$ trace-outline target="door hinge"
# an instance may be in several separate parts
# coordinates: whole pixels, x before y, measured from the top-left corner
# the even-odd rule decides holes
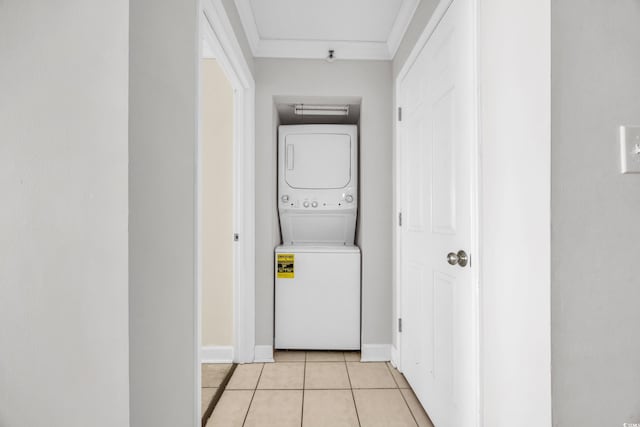
[[[398,318],[398,332],[401,333],[402,333],[402,318]]]
[[[401,227],[402,225],[402,212],[399,212],[398,215],[398,226]]]
[[[402,107],[398,107],[398,121],[402,121]]]
[[[239,241],[239,235],[238,233],[234,233],[233,237],[235,242]]]

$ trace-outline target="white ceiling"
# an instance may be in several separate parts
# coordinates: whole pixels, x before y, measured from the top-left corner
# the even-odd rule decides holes
[[[329,48],[335,50],[335,59],[392,59],[420,0],[235,0],[251,48],[255,57],[308,58],[327,58]]]

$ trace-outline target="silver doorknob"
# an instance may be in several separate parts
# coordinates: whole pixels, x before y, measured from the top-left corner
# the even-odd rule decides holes
[[[456,253],[452,252],[447,255],[447,261],[450,265],[454,265],[458,264],[461,267],[465,267],[468,263],[468,257],[467,253],[463,250],[461,250]]]

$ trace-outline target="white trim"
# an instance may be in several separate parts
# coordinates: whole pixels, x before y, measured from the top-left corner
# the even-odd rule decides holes
[[[255,348],[255,353],[254,351],[255,357],[254,362],[259,363],[270,363],[274,362],[273,353],[273,346],[269,345],[256,345]]]
[[[402,188],[400,184],[399,174],[402,169],[401,163],[402,157],[402,148],[398,137],[401,133],[403,122],[398,121],[399,95],[400,80],[396,80],[394,90],[395,94],[391,112],[395,129],[392,145],[392,162],[393,168],[392,175],[394,190],[392,206],[392,236],[394,244],[392,258],[392,271],[395,288],[395,316],[392,320],[391,329],[393,333],[392,341],[395,342],[395,347],[396,353],[392,353],[392,361],[397,369],[402,373],[402,366],[399,348],[400,349],[402,345],[402,334],[399,330],[399,321],[402,317],[402,307],[401,276],[402,236],[401,229],[399,225],[399,218],[402,208]]]
[[[471,0],[471,4],[473,20],[473,41],[472,50],[473,56],[471,61],[474,91],[473,103],[475,107],[473,128],[475,129],[475,143],[472,148],[472,156],[474,160],[470,174],[472,178],[471,190],[472,194],[471,207],[472,212],[471,227],[472,233],[470,250],[473,255],[475,268],[472,268],[473,299],[472,303],[473,317],[476,321],[472,346],[475,353],[473,370],[476,388],[474,392],[476,413],[476,426],[483,426],[481,405],[482,397],[481,351],[481,330],[482,326],[480,290],[483,255],[481,248],[482,231],[481,222],[482,181],[481,140],[480,104],[479,57],[479,19],[478,0]]]
[[[391,359],[390,361],[393,366],[399,370],[400,370],[399,359],[399,351],[397,346],[393,345],[392,344],[391,349]]]
[[[404,0],[401,5],[398,14],[390,32],[386,43],[391,58],[394,57],[409,26],[419,4],[420,0]]]
[[[257,52],[260,41],[260,37],[257,28],[255,17],[249,0],[235,0],[235,4],[240,18],[241,23],[245,32],[249,45],[254,56]]]
[[[200,357],[201,363],[232,363],[234,360],[234,350],[233,346],[202,346],[201,353]]]
[[[208,40],[202,40],[200,45],[202,46],[200,47],[201,53],[201,58],[204,59],[216,59],[215,54],[212,47]]]
[[[237,166],[235,173],[235,180],[238,189],[235,202],[236,212],[241,212],[242,216],[236,217],[236,229],[241,239],[236,246],[236,255],[234,263],[234,273],[238,280],[234,295],[234,315],[236,354],[236,362],[243,363],[253,360],[254,356],[255,334],[255,178],[254,116],[255,106],[255,90],[252,86],[249,90],[235,92],[237,116],[243,115],[246,120],[244,124],[238,123],[235,133],[237,140],[244,140],[247,144],[238,148],[234,153]]]
[[[362,344],[361,349],[361,361],[364,362],[391,361],[391,352],[392,344]]]
[[[396,79],[396,88],[400,85],[398,83],[402,81],[413,64],[424,46],[430,38],[438,24],[444,16],[450,5],[452,4],[453,0],[441,0],[433,13],[421,35],[414,46],[402,67]]]
[[[230,81],[234,92],[234,230],[241,237],[234,247],[234,361],[242,363],[253,361],[255,334],[255,184],[255,138],[254,121],[255,99],[255,83],[229,20],[220,0],[204,0],[202,4],[203,10],[202,36],[211,46],[217,60]],[[201,254],[197,252],[199,264]]]
[[[199,190],[202,186],[201,147],[201,135],[200,116],[202,109],[202,92],[200,89],[202,85],[201,74],[201,57],[203,53],[205,42],[201,36],[202,28],[198,26],[197,50],[198,56],[194,58],[196,62],[195,67],[197,71],[197,76],[196,81],[199,89],[196,92],[197,112],[195,125],[196,129],[195,164],[195,210],[194,214],[195,234],[194,245],[195,243],[195,285],[196,289],[194,305],[195,309],[195,315],[193,319],[196,340],[194,340],[196,347],[194,354],[197,359],[193,365],[195,382],[195,396],[199,396],[201,392],[202,380],[200,356],[202,337],[202,262],[201,258],[202,250],[202,240],[200,239],[198,230],[202,229],[202,219],[200,214],[202,207],[202,198]],[[202,403],[200,398],[196,398],[194,404],[194,419],[197,427],[197,420],[201,419],[202,409]],[[200,17],[196,15],[197,23],[201,24]],[[200,15],[200,9],[197,14]]]
[[[221,0],[203,0],[202,6],[205,17],[205,23],[209,24],[204,26],[204,34],[207,39],[213,42],[213,47],[217,59],[223,63],[223,68],[231,80],[235,89],[236,84],[241,85],[244,90],[255,86],[254,80],[239,43],[235,35],[232,25],[227,16]]]
[[[235,0],[235,4],[250,47],[254,57],[277,58],[325,59],[329,49],[336,50],[336,59],[369,60],[392,60],[407,30],[420,1],[421,0],[403,0],[386,41],[375,42],[371,41],[341,41],[319,40],[297,40],[293,39],[281,40],[265,39],[261,38],[258,30],[254,13],[249,0]]]

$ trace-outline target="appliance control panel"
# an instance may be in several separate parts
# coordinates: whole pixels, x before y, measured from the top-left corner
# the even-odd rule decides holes
[[[356,198],[351,192],[347,191],[340,194],[327,197],[327,195],[307,194],[298,194],[294,195],[284,194],[280,196],[279,204],[281,209],[327,209],[335,210],[336,209],[353,209],[356,205]]]

